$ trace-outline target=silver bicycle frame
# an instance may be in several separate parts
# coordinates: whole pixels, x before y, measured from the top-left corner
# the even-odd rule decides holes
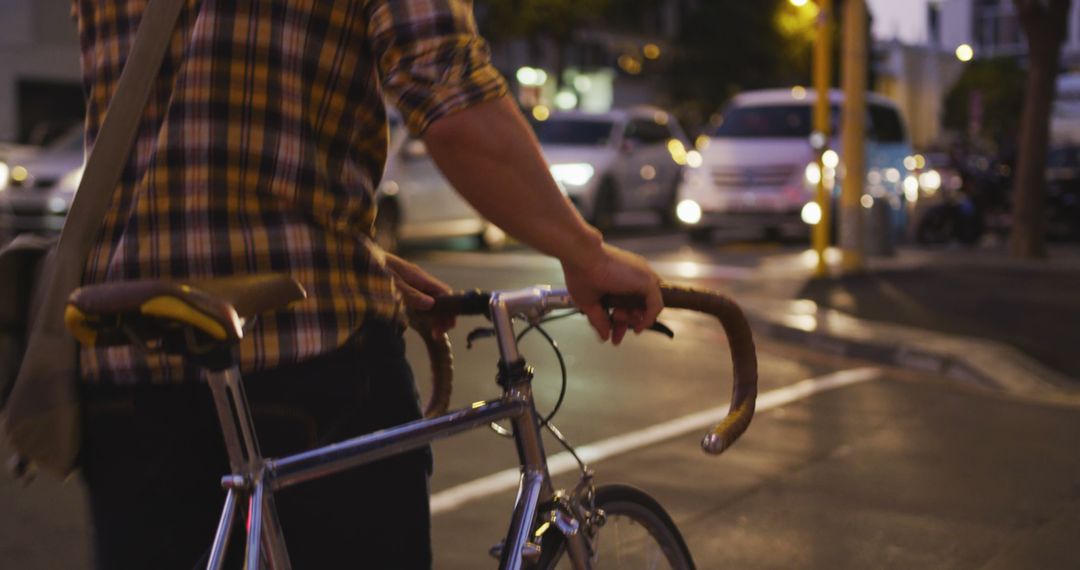
[[[535,286],[524,290],[492,293],[490,312],[500,353],[500,383],[505,391],[501,398],[480,403],[430,419],[422,419],[289,456],[278,458],[262,458],[238,368],[210,373],[208,379],[215,400],[232,471],[222,482],[227,494],[207,569],[221,570],[238,503],[248,503],[245,565],[248,570],[257,570],[264,561],[273,569],[291,568],[273,498],[274,491],[418,448],[440,439],[502,420],[510,420],[521,460],[521,476],[515,505],[501,553],[500,570],[519,570],[527,553],[539,552],[529,540],[540,507],[555,500],[542,439],[540,420],[534,406],[531,388],[531,371],[518,352],[513,323],[515,315],[535,320],[551,309],[573,307],[568,293]],[[576,569],[589,568],[588,547],[584,535],[575,531],[566,531],[567,552]]]

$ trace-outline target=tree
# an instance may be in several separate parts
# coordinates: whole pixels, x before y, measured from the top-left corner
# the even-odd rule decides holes
[[[692,123],[709,115],[734,94],[745,89],[773,87],[807,82],[809,75],[809,51],[789,47],[793,37],[800,41],[794,33],[786,35],[777,18],[779,10],[792,10],[787,0],[711,0],[699,3],[683,22],[676,59],[671,69],[672,74],[670,88],[672,100],[682,102],[687,108],[679,110]],[[802,42],[809,44],[805,37]]]
[[[943,123],[946,128],[959,133],[967,133],[974,120],[979,124],[980,141],[971,141],[981,147],[989,146],[994,149],[1013,146],[1017,139],[1018,129],[1023,108],[1026,74],[1015,57],[1002,57],[974,61],[965,65],[962,73],[946,95]],[[977,97],[981,102],[982,112],[976,117],[970,116],[973,111],[972,100]]]
[[[1054,96],[1060,61],[1061,46],[1066,36],[1069,12],[1070,0],[1014,0],[1020,24],[1027,40],[1029,64],[1026,93],[1021,120],[1018,144],[1018,158],[1013,193],[1013,225],[1009,242],[1010,255],[1023,258],[1040,258],[1046,256],[1044,217],[1044,175],[1048,148],[1050,111]]]

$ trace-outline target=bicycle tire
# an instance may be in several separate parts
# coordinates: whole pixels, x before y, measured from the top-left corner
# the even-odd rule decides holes
[[[671,517],[656,500],[643,491],[632,486],[615,484],[599,486],[596,490],[596,506],[606,514],[606,523],[599,529],[595,544],[597,551],[594,561],[594,570],[641,568],[670,568],[676,570],[695,570],[695,565],[686,543]],[[545,533],[541,557],[535,567],[540,570],[560,570],[573,568],[565,555],[565,539],[560,532]]]

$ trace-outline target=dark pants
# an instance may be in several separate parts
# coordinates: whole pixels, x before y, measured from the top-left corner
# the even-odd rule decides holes
[[[86,385],[83,395],[85,420],[82,472],[88,491],[98,569],[187,569],[205,564],[225,495],[219,481],[230,469],[209,387],[201,385],[112,387]],[[347,567],[407,569],[431,567],[428,479],[431,467],[431,452],[426,448],[276,492],[275,497],[292,563],[297,570]],[[270,457],[293,453],[419,418],[415,387],[400,335],[384,327],[369,327],[365,340],[302,363],[246,376],[244,382],[264,456]],[[237,532],[230,542],[230,568],[242,558],[244,543]],[[246,509],[238,504],[238,515],[243,517]]]

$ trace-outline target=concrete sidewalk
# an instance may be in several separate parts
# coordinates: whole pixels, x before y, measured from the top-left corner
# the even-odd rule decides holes
[[[818,350],[936,374],[1038,400],[1080,403],[1080,360],[1075,352],[1080,342],[1080,244],[1052,247],[1049,260],[1028,261],[1009,258],[1002,248],[901,248],[894,257],[869,258],[865,274],[812,279],[815,258],[812,252],[767,257],[748,280],[733,285],[731,291],[747,311],[758,332]]]

